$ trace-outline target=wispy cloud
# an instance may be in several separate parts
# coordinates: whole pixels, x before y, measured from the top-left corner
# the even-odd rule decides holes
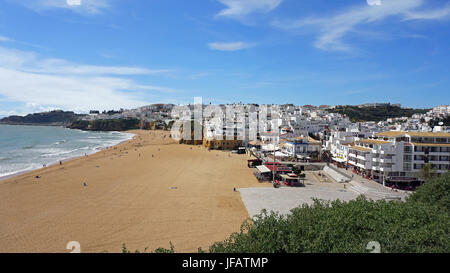
[[[173,89],[157,86],[140,84],[135,80],[123,77],[135,75],[146,75],[155,73],[155,71],[142,68],[97,66],[87,65],[79,65],[63,60],[54,60],[39,57],[36,53],[0,47],[0,98],[11,103],[18,103],[30,110],[30,105],[37,109],[60,109],[80,111],[85,111],[92,109],[132,108],[148,103],[145,99],[146,95],[153,94],[149,91],[160,92],[174,92]],[[13,109],[20,112],[22,109]],[[56,64],[55,68],[50,66]]]
[[[450,3],[448,4],[442,8],[437,9],[433,10],[419,11],[408,11],[405,16],[405,20],[422,20],[420,19],[427,20],[437,20],[447,18],[450,16]]]
[[[36,11],[42,11],[52,9],[62,9],[71,10],[78,13],[87,14],[98,14],[102,13],[110,7],[110,0],[23,0],[19,2],[19,3],[26,7]]]
[[[39,56],[33,52],[17,50],[9,48],[0,47],[0,55],[2,58],[0,61],[0,66],[4,66],[17,69],[26,72],[42,74],[57,74],[62,75],[66,74],[75,75],[88,75],[92,76],[107,75],[151,75],[166,74],[171,72],[174,70],[166,69],[150,69],[137,67],[117,66],[102,66],[78,64],[61,59],[43,58],[39,58]]]
[[[223,51],[236,51],[252,47],[252,45],[251,44],[239,41],[240,42],[227,42],[229,43],[217,42],[209,43],[208,45],[210,49],[214,50]]]
[[[421,0],[393,0],[389,1],[382,1],[380,5],[372,5],[362,4],[346,10],[333,16],[304,18],[297,20],[279,21],[273,22],[274,26],[288,30],[305,30],[313,28],[318,29],[319,35],[314,44],[318,49],[329,50],[348,51],[353,49],[350,45],[346,44],[343,40],[346,35],[362,25],[367,25],[381,21],[389,17],[399,17],[402,21],[413,20],[432,20],[448,18],[450,15],[450,4],[438,9],[422,11],[423,10],[417,10],[425,5],[425,1]]]
[[[239,17],[247,15],[254,12],[269,12],[277,7],[281,4],[282,0],[217,0],[221,3],[227,7],[219,12],[217,15],[218,16]]]
[[[13,41],[13,40],[7,37],[3,36],[0,35],[0,42],[9,42]]]

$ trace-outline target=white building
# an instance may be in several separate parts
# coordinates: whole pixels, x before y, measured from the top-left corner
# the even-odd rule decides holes
[[[408,182],[418,180],[418,172],[423,168],[425,164],[431,164],[437,174],[441,174],[450,170],[450,133],[442,132],[416,132],[394,131],[389,131],[375,134],[374,138],[357,140],[354,145],[350,145],[348,152],[348,165],[352,166],[362,174],[380,182],[386,181],[393,182]]]

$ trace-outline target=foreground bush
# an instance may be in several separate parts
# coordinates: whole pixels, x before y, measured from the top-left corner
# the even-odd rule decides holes
[[[426,203],[430,205],[434,205],[444,210],[450,214],[450,173],[445,174],[440,177],[431,180],[427,182],[417,190],[414,194],[409,197],[409,202],[413,202]]]
[[[239,233],[234,233],[225,241],[216,243],[210,247],[210,252],[243,253],[331,253],[335,252],[344,253],[358,253],[369,252],[366,248],[369,242],[376,241],[380,243],[382,252],[408,253],[421,252],[450,252],[450,215],[449,211],[450,181],[449,174],[429,181],[405,202],[395,201],[370,201],[361,196],[355,200],[346,203],[339,201],[329,203],[316,200],[314,204],[310,206],[306,205],[292,210],[292,214],[284,217],[274,213],[268,214],[264,212],[250,221],[244,223]]]

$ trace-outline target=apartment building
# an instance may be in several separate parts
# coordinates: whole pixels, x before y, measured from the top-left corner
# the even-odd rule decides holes
[[[349,145],[348,154],[348,164],[363,175],[382,183],[387,182],[410,182],[419,180],[418,174],[425,164],[431,164],[437,174],[441,174],[450,170],[450,133],[442,132],[417,132],[395,131],[388,131],[375,134],[373,138],[356,140],[354,144]]]
[[[337,131],[333,131],[330,135],[328,139],[325,143],[325,148],[330,151],[333,160],[340,164],[347,164],[348,160],[349,149],[353,143],[357,140],[369,137],[369,136],[373,134],[367,131],[363,132],[357,128],[352,128],[354,129],[349,129]]]
[[[297,158],[309,156],[319,157],[318,156],[321,150],[321,142],[315,140],[308,136],[300,136],[300,137],[284,139],[286,140],[280,145],[281,151],[290,156]]]

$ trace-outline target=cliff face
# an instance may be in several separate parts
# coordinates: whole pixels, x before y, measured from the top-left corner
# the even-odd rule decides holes
[[[26,116],[12,116],[4,118],[0,120],[0,124],[21,125],[45,125],[64,126],[68,125],[75,121],[79,119],[86,115],[76,114],[73,112],[66,112],[59,110],[55,111],[40,113],[30,114]]]
[[[78,120],[73,122],[66,127],[72,129],[77,129],[89,131],[122,131],[135,129],[139,129],[141,124],[140,120],[136,119],[114,119],[110,120],[92,120],[94,121]]]
[[[144,123],[137,119],[116,119],[94,120],[90,121],[81,119],[87,115],[79,114],[75,114],[74,112],[54,111],[49,112],[30,114],[26,116],[12,116],[1,119],[0,124],[17,125],[31,125],[54,126],[64,126],[71,129],[77,129],[89,131],[122,131],[142,128],[143,129],[155,129],[156,125],[155,122],[151,123]]]

